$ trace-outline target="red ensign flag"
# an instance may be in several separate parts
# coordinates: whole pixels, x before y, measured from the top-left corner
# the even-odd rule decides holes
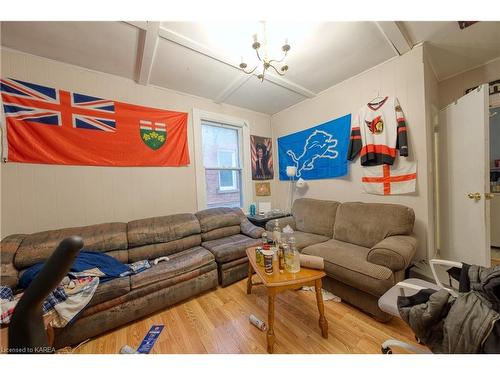
[[[17,162],[53,164],[110,166],[181,166],[189,164],[189,155],[187,141],[187,113],[144,107],[70,92],[12,79],[0,79],[0,86],[7,127],[8,160]]]

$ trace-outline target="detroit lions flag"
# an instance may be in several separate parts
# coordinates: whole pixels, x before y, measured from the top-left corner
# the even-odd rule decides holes
[[[295,166],[297,170],[295,179],[302,178],[306,180],[331,178],[346,175],[348,171],[348,166],[347,155],[351,122],[351,114],[339,118],[322,124],[309,129],[278,138],[279,168],[279,174],[280,180],[288,180],[289,178],[286,174],[286,166]]]

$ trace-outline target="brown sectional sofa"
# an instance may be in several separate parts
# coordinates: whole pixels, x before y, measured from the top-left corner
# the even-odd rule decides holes
[[[326,277],[323,282],[324,287],[340,297],[345,301],[367,312],[382,321],[388,321],[391,317],[379,309],[377,302],[380,296],[402,279],[416,251],[416,239],[412,234],[415,217],[412,209],[401,205],[352,202],[344,203],[304,198],[295,201],[292,210],[292,216],[278,220],[282,228],[288,224],[294,229],[298,249],[303,253],[324,258]],[[268,222],[266,229],[272,231],[273,222]]]
[[[0,284],[16,287],[23,270],[40,261],[47,260],[61,240],[72,235],[82,236],[86,250],[103,252],[126,264],[145,259],[151,260],[161,256],[169,256],[169,261],[161,262],[142,272],[128,277],[123,277],[100,284],[90,302],[73,323],[61,329],[55,329],[55,339],[54,346],[58,348],[77,343],[191,297],[218,286],[218,271],[214,255],[202,245],[202,231],[197,217],[193,214],[180,214],[139,220],[126,223],[110,223],[48,231],[26,235],[11,235],[0,241],[0,255],[1,265]]]

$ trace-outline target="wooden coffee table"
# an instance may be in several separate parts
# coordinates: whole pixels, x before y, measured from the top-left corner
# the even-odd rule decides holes
[[[267,288],[268,296],[268,319],[267,342],[267,349],[268,353],[273,353],[273,348],[275,340],[274,329],[274,318],[275,298],[277,294],[286,290],[297,289],[303,286],[315,286],[317,304],[319,313],[319,325],[323,337],[328,339],[328,323],[325,317],[323,300],[321,291],[322,285],[322,278],[326,275],[324,271],[305,268],[301,267],[300,273],[290,273],[286,271],[280,273],[278,269],[278,262],[274,261],[273,268],[274,271],[272,275],[267,275],[263,267],[259,266],[256,262],[255,251],[256,247],[251,247],[246,249],[246,253],[249,260],[247,287],[247,294],[251,294],[252,286],[262,284]],[[253,283],[252,278],[255,272],[263,282],[258,283]]]

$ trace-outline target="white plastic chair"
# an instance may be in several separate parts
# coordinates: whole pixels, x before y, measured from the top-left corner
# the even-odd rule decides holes
[[[390,289],[379,299],[378,304],[380,309],[385,312],[396,317],[400,317],[397,305],[397,296],[410,296],[415,294],[422,289],[429,289],[438,290],[445,289],[454,297],[458,296],[457,292],[451,286],[444,286],[438,278],[436,270],[437,265],[441,266],[462,268],[462,263],[452,261],[437,259],[431,259],[430,264],[431,269],[435,282],[435,284],[419,279],[414,278],[408,279],[398,283]],[[431,354],[431,351],[423,346],[418,346],[398,340],[391,339],[385,341],[381,346],[381,352],[384,354],[392,354],[392,347],[399,347],[420,354]]]

